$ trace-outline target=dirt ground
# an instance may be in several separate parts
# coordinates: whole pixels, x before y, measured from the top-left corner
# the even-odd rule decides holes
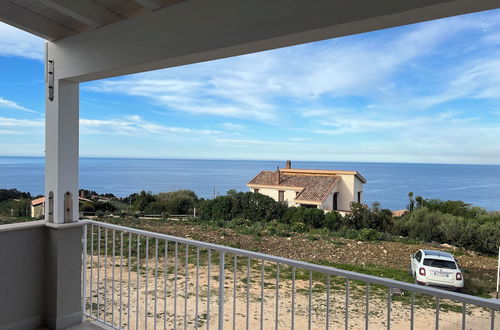
[[[481,255],[472,251],[460,251],[450,246],[435,244],[409,244],[398,242],[364,242],[337,238],[333,239],[317,236],[317,240],[313,241],[306,235],[297,235],[290,237],[264,236],[258,238],[248,235],[241,235],[230,229],[219,229],[203,228],[199,226],[173,222],[159,223],[155,220],[141,220],[140,226],[145,230],[212,243],[231,246],[292,259],[310,262],[319,261],[326,261],[332,263],[357,265],[359,266],[374,265],[407,271],[409,264],[409,255],[420,249],[438,249],[448,251],[455,254],[462,268],[465,272],[465,277],[471,279],[478,279],[486,283],[492,296],[496,282],[497,262],[496,258]]]
[[[181,261],[175,268],[175,260],[172,256],[167,259],[167,269],[162,257],[157,264],[150,258],[147,269],[144,260],[140,263],[138,279],[137,265],[132,258],[130,274],[126,258],[121,264],[118,258],[113,264],[110,256],[106,262],[104,257],[95,256],[87,263],[87,312],[113,325],[129,329],[163,328],[172,329],[176,327],[189,329],[206,327],[217,328],[219,321],[219,274],[217,265],[211,265],[209,277],[207,264],[200,266],[197,273],[194,264],[188,263],[187,282],[186,287],[186,268]],[[366,312],[366,288],[351,284],[348,303],[346,303],[345,285],[334,281],[331,283],[329,300],[327,300],[325,283],[315,280],[311,282],[311,297],[309,298],[309,280],[295,280],[295,290],[292,290],[292,280],[283,279],[277,284],[275,279],[266,268],[261,286],[261,266],[257,263],[250,266],[250,285],[247,286],[247,270],[245,266],[227,269],[225,273],[224,289],[223,320],[225,328],[245,329],[258,329],[262,323],[263,329],[292,328],[292,307],[295,329],[307,329],[310,321],[312,329],[326,329],[326,302],[330,303],[328,323],[330,329],[344,329],[346,320],[346,306],[348,306],[348,329],[364,329]],[[388,315],[387,296],[373,290],[370,295],[368,305],[369,329],[387,329]],[[410,305],[394,298],[390,306],[391,329],[408,329],[410,325]],[[436,327],[435,309],[419,305],[416,301],[414,313],[414,329],[427,329]],[[466,329],[488,329],[490,324],[490,315],[488,311],[470,306],[467,310]],[[461,327],[462,315],[459,310],[443,310],[439,314],[440,329],[457,329]],[[442,306],[454,304],[443,300]]]

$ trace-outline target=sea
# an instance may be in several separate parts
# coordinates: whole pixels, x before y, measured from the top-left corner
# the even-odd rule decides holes
[[[155,193],[185,189],[193,190],[199,197],[208,198],[225,194],[228,190],[249,191],[245,184],[262,170],[276,170],[277,166],[284,167],[286,161],[236,160],[157,159],[99,158],[80,158],[80,188],[91,190],[101,193],[112,193],[120,198],[142,190]],[[317,169],[356,170],[368,180],[363,189],[364,203],[380,202],[381,207],[396,210],[405,208],[408,203],[408,192],[428,198],[435,198],[449,200],[460,200],[490,210],[500,210],[500,165],[470,165],[343,162],[292,161],[292,168]],[[1,156],[0,161],[0,189],[16,188],[21,191],[29,192],[34,196],[44,194],[44,157],[11,157]]]

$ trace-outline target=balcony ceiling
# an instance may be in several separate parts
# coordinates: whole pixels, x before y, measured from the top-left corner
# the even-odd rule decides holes
[[[0,0],[0,20],[51,41],[53,41],[135,17],[149,14],[154,11],[179,3],[184,0]]]
[[[365,32],[480,11],[499,8],[500,0],[268,0],[76,0],[0,0],[0,20],[48,40],[48,56],[56,62],[58,79],[80,82],[194,63]]]

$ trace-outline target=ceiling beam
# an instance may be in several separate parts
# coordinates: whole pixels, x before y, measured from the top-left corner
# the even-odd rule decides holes
[[[49,7],[92,27],[98,27],[113,23],[122,20],[122,17],[90,0],[38,0],[42,3]]]
[[[76,33],[76,32],[56,22],[39,15],[6,0],[0,0],[0,20],[6,23],[36,35],[50,41],[52,41],[63,38]]]
[[[245,1],[223,0],[191,0],[155,11],[147,15],[139,16],[60,40],[49,44],[48,51],[50,57],[56,59],[58,78],[80,82],[206,61],[365,32],[500,7],[500,2],[496,0],[350,0],[341,1],[321,0],[310,1],[296,0],[261,0]]]
[[[134,0],[134,1],[147,9],[152,11],[155,10],[162,8],[162,5],[160,0]]]

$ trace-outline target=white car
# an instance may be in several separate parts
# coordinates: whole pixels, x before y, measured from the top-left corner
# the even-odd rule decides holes
[[[462,289],[464,285],[463,273],[460,269],[456,260],[453,255],[447,252],[428,250],[419,250],[414,254],[410,255],[411,259],[411,272],[417,284],[431,286],[438,286],[453,289],[458,291]]]

